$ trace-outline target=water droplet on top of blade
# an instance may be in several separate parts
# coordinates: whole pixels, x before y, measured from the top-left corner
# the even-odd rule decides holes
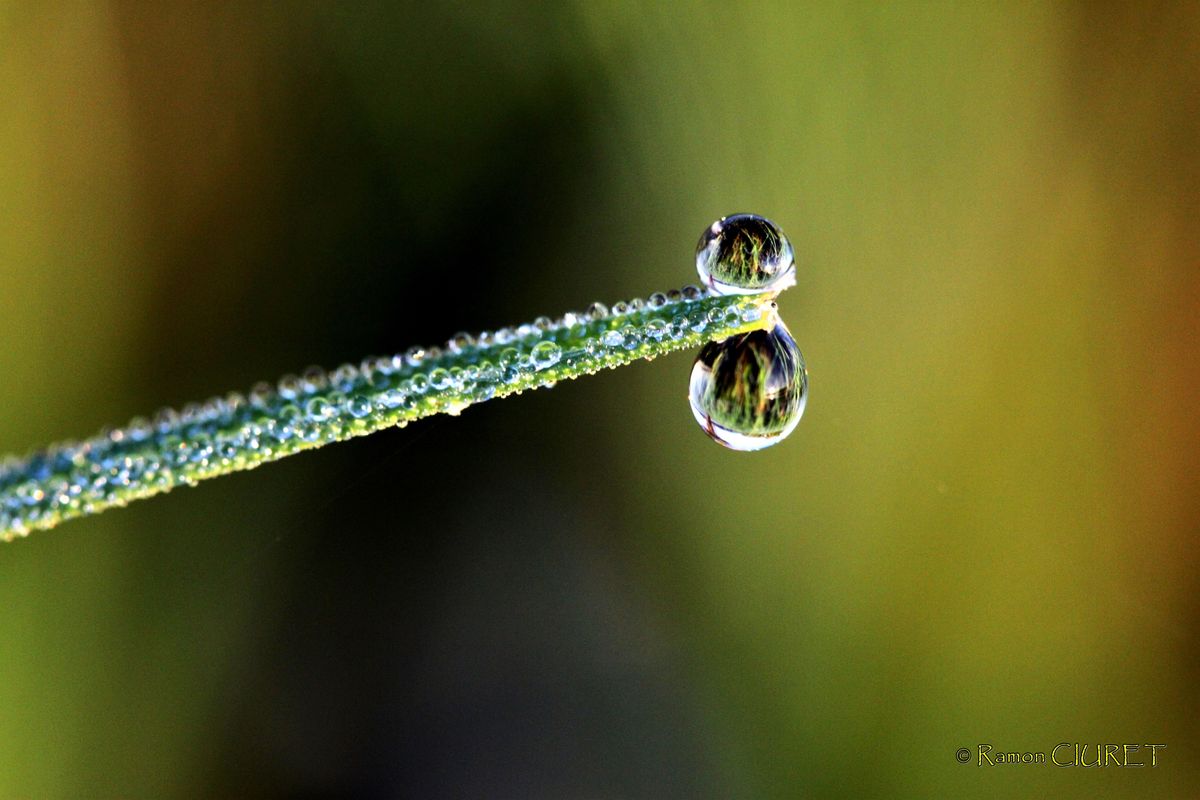
[[[705,230],[697,246],[696,263],[698,273],[703,283],[719,294],[753,294],[782,291],[795,283],[795,263],[792,245],[779,227],[766,218],[751,214],[739,214],[722,218]]]

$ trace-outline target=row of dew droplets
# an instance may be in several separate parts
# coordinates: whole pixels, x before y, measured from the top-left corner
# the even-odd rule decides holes
[[[720,444],[736,451],[756,451],[773,445],[790,436],[803,414],[809,389],[804,359],[772,302],[768,327],[707,343],[696,358],[689,381],[689,401],[694,417],[707,435]],[[795,258],[791,243],[774,222],[756,215],[740,214],[720,219],[704,231],[697,248],[696,263],[701,280],[715,293],[728,295],[747,294],[773,295],[795,284]]]
[[[343,365],[328,372],[315,367],[272,383],[257,383],[245,395],[236,392],[177,410],[163,409],[151,419],[137,417],[123,429],[108,430],[84,442],[62,443],[24,457],[0,459],[0,537],[9,538],[153,495],[232,471],[243,470],[307,449],[440,413],[456,414],[472,404],[617,366],[637,358],[650,358],[730,332],[737,323],[752,323],[763,315],[763,305],[748,298],[722,297],[693,286],[606,306],[597,302],[583,312],[569,312],[556,321],[542,316],[532,323],[473,336],[459,333],[442,347],[412,348],[402,354]]]
[[[0,459],[0,535],[7,539],[208,478],[262,464],[297,452],[441,413],[456,414],[475,403],[536,388],[710,341],[723,340],[704,348],[693,372],[692,399],[697,418],[713,438],[737,449],[756,449],[785,437],[800,417],[806,387],[802,359],[772,310],[774,294],[794,281],[794,263],[786,240],[771,223],[756,217],[730,217],[707,229],[696,263],[707,289],[691,286],[607,306],[596,302],[585,310],[473,336],[460,332],[440,347],[412,348],[400,354],[343,365],[329,372],[315,368],[237,393],[134,420],[122,429],[107,430],[86,441],[59,444],[21,458]],[[757,360],[733,354],[757,352]]]

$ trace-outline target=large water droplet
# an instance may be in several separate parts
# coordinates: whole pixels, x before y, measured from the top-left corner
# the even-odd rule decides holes
[[[807,377],[802,356],[785,325],[777,320],[771,329],[750,332],[707,344],[701,351],[693,367],[689,389],[689,400],[695,418],[705,432],[716,442],[734,450],[751,451],[762,449],[783,440],[793,431],[802,416],[807,396]]]
[[[765,217],[749,214],[737,214],[717,221],[704,231],[697,247],[696,264],[700,279],[715,292],[721,294],[751,294],[781,291],[795,283],[794,249],[779,227]]]

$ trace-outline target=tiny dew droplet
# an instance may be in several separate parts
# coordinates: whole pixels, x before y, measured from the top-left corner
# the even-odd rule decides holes
[[[552,341],[542,341],[534,346],[531,350],[531,360],[534,367],[538,370],[546,369],[558,363],[562,356],[562,351],[558,344]]]
[[[697,246],[696,261],[697,271],[703,283],[719,294],[751,294],[780,291],[795,284],[795,263],[792,245],[779,227],[766,218],[751,214],[740,214],[722,218],[704,231]]]
[[[318,396],[312,398],[306,403],[305,410],[307,416],[313,421],[322,422],[331,418],[336,411],[327,399]]]
[[[463,332],[459,332],[448,341],[447,346],[451,353],[458,354],[463,352],[471,347],[475,344],[475,339],[469,333]]]
[[[346,403],[347,409],[352,417],[356,419],[361,419],[367,416],[371,413],[372,409],[371,403],[369,399],[360,395],[354,395],[349,398]]]
[[[794,430],[803,413],[807,397],[807,377],[803,358],[785,325],[777,320],[771,329],[754,331],[707,344],[701,351],[693,367],[689,388],[689,401],[695,418],[707,435],[720,444],[733,450],[752,451],[766,448],[783,440]]]

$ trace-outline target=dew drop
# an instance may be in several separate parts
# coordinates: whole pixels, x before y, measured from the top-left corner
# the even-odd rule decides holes
[[[203,408],[200,403],[192,402],[185,405],[180,411],[180,423],[186,426],[194,424],[201,421]]]
[[[372,406],[369,399],[361,395],[352,395],[346,402],[346,407],[350,415],[356,419],[361,419],[366,417],[372,412]]]
[[[230,462],[236,458],[240,449],[238,439],[230,437],[218,437],[216,444],[216,452],[223,461]]]
[[[257,409],[263,409],[268,407],[274,393],[271,385],[265,382],[259,382],[252,387],[249,394],[249,401],[252,406]]]
[[[450,352],[454,354],[459,354],[472,347],[475,343],[474,337],[465,332],[459,332],[452,337],[447,343],[447,347]]]
[[[780,291],[795,284],[795,264],[793,246],[777,225],[763,217],[751,214],[740,214],[722,218],[704,231],[697,246],[696,265],[701,280],[715,292],[721,294],[752,294]]]
[[[348,392],[353,389],[359,374],[358,368],[351,364],[347,363],[341,365],[333,371],[330,377],[330,381],[334,387],[343,392]]]
[[[408,348],[404,355],[405,362],[412,367],[418,366],[425,358],[425,353],[424,349],[418,346]]]
[[[288,400],[293,400],[297,398],[300,390],[300,380],[297,376],[289,374],[281,378],[278,383],[277,389],[280,396]]]
[[[614,330],[609,330],[604,333],[601,338],[602,343],[607,347],[613,348],[622,346],[624,342],[624,336],[620,331]]]
[[[531,350],[531,360],[535,369],[540,370],[546,369],[553,366],[558,363],[562,356],[562,351],[559,345],[552,341],[542,341],[534,346]]]
[[[498,383],[501,379],[501,372],[499,368],[488,360],[484,360],[478,365],[476,378],[478,384],[493,384]]]
[[[326,373],[318,366],[310,366],[304,372],[302,378],[302,388],[305,394],[312,394],[326,388],[328,386]]]
[[[398,388],[390,388],[383,391],[379,396],[381,404],[388,409],[400,408],[408,398],[406,393],[402,390]]]
[[[692,370],[689,388],[689,401],[695,418],[707,435],[720,444],[733,450],[752,451],[766,448],[783,440],[794,430],[803,413],[807,397],[807,377],[803,358],[785,325],[777,320],[771,329],[750,332],[707,344],[699,354]]]
[[[309,420],[316,422],[323,422],[333,417],[335,410],[332,404],[326,398],[318,396],[310,399],[305,406],[305,413]]]
[[[206,466],[214,451],[211,437],[203,433],[198,433],[193,435],[189,443],[190,447],[189,459],[194,463]]]
[[[153,427],[149,420],[144,417],[139,416],[131,420],[128,426],[128,433],[130,438],[135,442],[141,442],[149,438],[153,433]]]

